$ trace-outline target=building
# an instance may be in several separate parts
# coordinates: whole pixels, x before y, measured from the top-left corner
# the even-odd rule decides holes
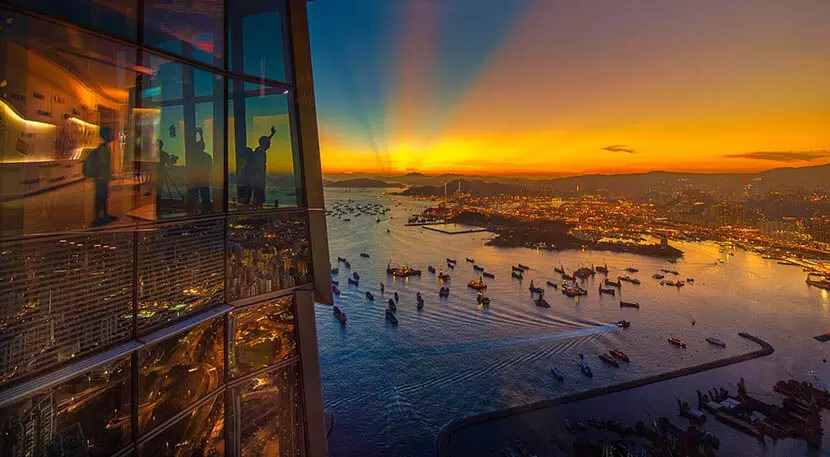
[[[0,453],[3,457],[76,456],[320,456],[327,455],[313,302],[331,303],[328,253],[305,0],[0,0]]]

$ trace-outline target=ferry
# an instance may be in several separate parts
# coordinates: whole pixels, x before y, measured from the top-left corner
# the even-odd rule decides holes
[[[477,290],[481,291],[487,288],[487,285],[483,282],[484,281],[480,279],[478,280],[472,280],[468,282],[468,287]]]
[[[348,283],[352,285],[359,285],[359,280],[357,280],[353,278],[348,278]]]
[[[656,273],[652,275],[653,280],[654,279],[659,279],[657,280],[663,279],[666,277],[662,274]]]
[[[342,326],[346,326],[347,321],[347,317],[345,313],[344,313],[336,306],[334,306],[333,311],[334,316],[335,316]]]
[[[352,277],[357,280],[361,279],[360,278],[359,274],[357,273],[359,272],[353,272],[353,273]]]
[[[455,267],[455,265],[451,263],[447,263],[447,267],[451,269],[454,269]]]
[[[446,274],[442,272],[440,272],[438,276],[438,279],[441,281],[449,281],[451,278],[449,274]]]
[[[591,368],[584,360],[585,359],[580,358],[580,360],[578,360],[578,365],[580,369],[580,370],[584,375],[588,377],[592,377],[593,376],[593,372]]]
[[[686,348],[686,342],[683,340],[679,338],[675,337],[669,337],[667,340],[669,343],[683,348]]]
[[[609,295],[614,296],[616,292],[615,289],[606,289],[601,287],[600,285],[598,290],[600,295],[605,294]]]
[[[599,358],[608,364],[615,367],[619,368],[619,362],[613,357],[609,355],[604,353],[601,353],[597,355]]]
[[[341,293],[340,289],[336,286],[337,285],[332,284],[332,292],[336,295],[340,295]]]
[[[436,272],[436,270],[433,265],[432,267],[431,265],[429,266],[428,267],[428,272],[435,274]]]
[[[375,300],[374,299],[374,295],[370,292],[368,290],[365,294],[366,298],[371,301]]]
[[[516,265],[521,269],[526,271],[531,269],[527,266],[520,263]]]
[[[628,267],[624,270],[630,273],[637,273],[639,270],[636,268],[630,267]]]
[[[539,307],[546,308],[550,308],[550,304],[544,299],[543,295],[541,295],[536,299],[535,298],[534,303]]]
[[[346,261],[345,260],[344,265],[348,270],[349,268],[350,270],[351,266],[350,262]]]
[[[514,271],[510,273],[512,278],[521,279],[519,280],[523,279],[523,277],[522,273]]]
[[[722,340],[718,338],[712,337],[707,337],[705,340],[711,344],[716,345],[722,347],[726,347],[726,343]]]
[[[609,272],[609,268],[608,270],[607,264],[602,265],[604,266],[599,266],[595,267],[595,269],[596,271],[607,275]]]
[[[564,382],[564,376],[562,372],[557,368],[555,367],[550,368],[551,373],[556,380],[560,382]]]
[[[619,280],[615,282],[610,280],[606,278],[603,283],[607,286],[617,287],[618,289],[621,288],[621,283]]]
[[[466,261],[470,263],[475,263],[474,259],[470,258],[465,258]]]
[[[398,324],[398,320],[390,309],[386,309],[385,314],[386,314],[386,318],[392,325],[397,326]]]
[[[486,277],[490,279],[495,279],[495,274],[488,272],[483,272],[483,277]]]
[[[367,253],[362,253],[361,252],[360,257],[365,258],[370,258],[370,255]]]
[[[624,320],[619,320],[621,321],[618,321],[614,324],[619,328],[621,328],[626,329],[624,328],[629,328],[631,324],[630,321]]]
[[[616,358],[622,360],[626,362],[630,362],[630,359],[628,355],[621,351],[616,349],[614,350],[610,350],[609,353]]]
[[[482,294],[480,291],[477,297],[477,303],[481,305],[489,305],[490,303],[490,299]]]
[[[335,275],[339,273],[339,268],[335,267],[330,270],[331,274]]]
[[[340,257],[338,256],[337,258],[338,262],[345,262],[348,260],[344,257]]]
[[[547,280],[546,282],[547,286],[554,288],[554,289],[558,289],[558,285],[552,281],[551,280]]]
[[[394,292],[394,301],[397,302],[399,301],[399,296],[397,292]]]
[[[544,289],[537,287],[534,286],[533,280],[532,279],[529,287],[529,291],[532,293],[544,294]]]
[[[640,306],[638,302],[628,302],[620,300],[620,307],[640,308]]]
[[[450,293],[450,289],[447,287],[441,287],[439,290],[439,297],[444,297],[444,298],[448,297]]]
[[[473,265],[473,269],[476,271],[482,272],[484,271],[484,267],[481,267],[477,265]]]
[[[396,304],[393,299],[389,299],[388,302],[388,308],[394,312],[397,309]]]
[[[448,258],[446,258],[447,263],[449,263],[454,264],[458,262],[454,259]]]

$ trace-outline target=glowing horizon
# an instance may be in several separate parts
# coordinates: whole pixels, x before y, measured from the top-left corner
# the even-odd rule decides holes
[[[405,173],[415,171],[430,174],[453,173],[490,175],[607,174],[655,171],[718,172],[755,172],[773,168],[830,163],[830,29],[824,26],[830,15],[830,4],[816,0],[798,0],[797,5],[769,0],[688,3],[647,0],[635,5],[603,0],[586,3],[483,0],[470,18],[463,15],[472,5],[433,1],[394,1],[382,11],[365,0],[357,15],[373,13],[372,25],[384,20],[391,25],[354,37],[352,44],[386,42],[366,55],[339,52],[340,64],[328,62],[325,47],[333,39],[351,40],[334,31],[329,39],[315,29],[315,11],[333,7],[325,0],[310,4],[318,97],[323,172]],[[338,72],[321,71],[362,58],[367,64]]]

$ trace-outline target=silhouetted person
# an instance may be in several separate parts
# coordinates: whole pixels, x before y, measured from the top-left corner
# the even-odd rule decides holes
[[[254,209],[262,207],[265,201],[266,170],[267,156],[267,151],[270,149],[271,141],[277,130],[272,125],[270,135],[260,137],[259,141],[259,145],[255,150],[251,151],[250,156],[246,162],[244,175],[250,180],[251,196],[251,205]]]
[[[188,211],[192,213],[198,206],[200,198],[201,202],[200,208],[202,213],[208,213],[212,211],[210,192],[210,176],[212,169],[212,157],[205,150],[204,138],[202,129],[198,128],[196,131],[199,135],[199,140],[196,144],[197,150],[187,165],[189,178],[188,187]]]
[[[101,127],[99,133],[102,140],[98,147],[89,153],[85,159],[83,165],[82,170],[85,176],[94,180],[94,219],[91,225],[101,225],[109,223],[117,219],[108,213],[107,202],[108,204],[109,191],[108,187],[112,176],[111,163],[111,155],[109,144],[115,139],[111,128],[107,127]]]

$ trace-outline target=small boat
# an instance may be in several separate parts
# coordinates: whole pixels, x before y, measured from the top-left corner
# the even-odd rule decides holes
[[[487,288],[487,285],[483,282],[484,281],[480,279],[478,280],[472,280],[468,282],[468,288],[470,288],[481,291]]]
[[[350,262],[346,261],[345,260],[344,265],[345,267],[349,269],[351,268],[351,266]]]
[[[627,275],[625,276],[618,276],[618,281],[623,281],[631,283],[637,285],[641,284],[640,280],[635,278],[631,278],[631,277]]]
[[[564,269],[561,265],[560,267],[554,267],[554,271],[557,273],[564,274]]]
[[[520,269],[527,271],[525,270],[530,270],[530,267],[527,266],[520,263],[518,264],[517,264]]]
[[[552,281],[551,280],[547,280],[546,283],[549,287],[551,287],[555,289],[558,289],[558,285]]]
[[[370,255],[367,253],[362,253],[361,252],[360,257],[365,258],[370,258]]]
[[[595,270],[591,268],[586,267],[582,267],[574,271],[573,276],[577,277],[581,279],[586,279],[595,275]]]
[[[489,305],[490,303],[490,299],[486,296],[484,296],[480,291],[477,297],[477,303],[481,305]]]
[[[714,345],[720,346],[722,347],[726,347],[726,343],[722,340],[718,338],[712,337],[708,337],[707,336],[706,341]]]
[[[340,295],[341,293],[340,289],[336,286],[337,285],[332,284],[332,292],[336,295]]]
[[[441,287],[439,290],[439,297],[444,297],[444,298],[448,297],[450,293],[450,289],[447,287]]]
[[[637,273],[639,270],[636,268],[630,267],[628,267],[624,270],[630,273]]]
[[[666,277],[662,274],[656,273],[652,275],[653,280],[654,279],[663,279]]]
[[[346,326],[347,321],[347,317],[345,313],[340,310],[338,306],[334,306],[333,311],[334,316],[335,316],[342,326]]]
[[[454,269],[455,268],[455,264],[449,263],[447,263],[447,267],[451,269]]]
[[[336,268],[332,268],[330,272],[334,275],[334,274],[338,274],[339,272],[339,268],[335,267]]]
[[[433,274],[436,273],[436,269],[432,266],[430,266],[432,265],[428,266],[428,272],[433,273]]]
[[[523,273],[524,271],[523,269],[517,266],[511,266],[512,271],[519,272],[519,273]]]
[[[454,259],[448,258],[446,258],[447,263],[449,263],[454,264],[458,262]]]
[[[620,300],[620,307],[627,307],[634,308],[638,308],[640,307],[639,303],[635,302],[628,302]]]
[[[561,275],[564,280],[575,281],[575,279],[576,279],[574,275],[570,275],[566,273],[562,273]]]
[[[398,325],[398,321],[394,314],[390,309],[386,309],[385,313],[386,317],[386,318],[391,324],[396,326]]]
[[[360,278],[359,274],[357,273],[359,272],[353,272],[352,278],[353,277],[355,279],[359,280]]]
[[[512,278],[521,279],[519,280],[523,279],[523,277],[522,273],[514,271],[511,272],[511,276]]]
[[[686,342],[683,340],[679,338],[675,337],[669,337],[667,340],[669,343],[683,348],[686,348]]]
[[[613,296],[615,295],[616,291],[615,289],[607,288],[609,289],[604,288],[601,286],[599,286],[598,290],[600,295],[605,294]]]
[[[529,291],[532,293],[544,294],[544,289],[537,287],[534,285],[534,281],[532,280],[531,280],[529,288]]]
[[[495,279],[495,274],[488,272],[483,272],[483,277],[486,277],[490,279]]]
[[[374,295],[370,292],[368,290],[365,294],[366,298],[371,301],[375,300],[374,299]]]
[[[422,306],[424,302],[424,300],[420,292],[417,292],[416,295],[416,302]]]
[[[451,278],[449,274],[446,274],[442,272],[440,274],[439,272],[438,279],[441,281],[449,281]]]
[[[614,287],[621,288],[621,282],[619,281],[615,282],[610,280],[606,278],[604,281],[604,283],[606,286],[610,286]]]
[[[622,360],[626,362],[630,362],[630,359],[628,355],[621,351],[616,349],[614,350],[610,350],[609,353],[614,357],[618,359]]]
[[[557,368],[553,366],[550,370],[555,379],[559,381],[559,382],[563,382],[564,380],[564,376],[562,372]]]
[[[396,303],[395,304],[394,300],[390,299],[388,301],[388,308],[394,312],[397,310]]]
[[[686,283],[688,283],[693,284],[695,280],[693,279],[695,278],[688,277],[690,278],[686,278]]]
[[[618,321],[614,324],[619,328],[629,328],[631,324],[630,321],[624,320],[619,320],[621,321]]]
[[[343,257],[339,257],[339,255],[337,258],[338,262],[346,262],[347,260],[347,259]]]
[[[481,267],[477,265],[473,265],[473,269],[476,271],[482,272],[484,271],[484,267]]]
[[[584,360],[585,359],[579,358],[581,359],[577,362],[581,372],[586,376],[591,377],[593,376],[593,372],[591,368]]]
[[[607,264],[602,265],[604,266],[599,266],[595,267],[595,269],[596,271],[607,275],[609,271]]]
[[[348,278],[348,283],[351,285],[359,285],[359,280],[357,280],[353,278]]]
[[[394,292],[394,301],[397,302],[399,301],[399,296],[397,292]]]
[[[587,295],[587,291],[577,286],[572,286],[563,284],[562,289],[562,294],[563,294],[569,297],[582,296]]]
[[[475,263],[474,259],[468,258],[466,258],[466,261],[470,263]]]
[[[598,355],[598,357],[605,362],[610,365],[618,368],[619,366],[619,362],[613,357],[607,354],[603,353],[602,353]]]
[[[550,308],[550,304],[545,300],[543,296],[540,295],[537,299],[534,300],[534,303],[539,307],[546,308]]]

